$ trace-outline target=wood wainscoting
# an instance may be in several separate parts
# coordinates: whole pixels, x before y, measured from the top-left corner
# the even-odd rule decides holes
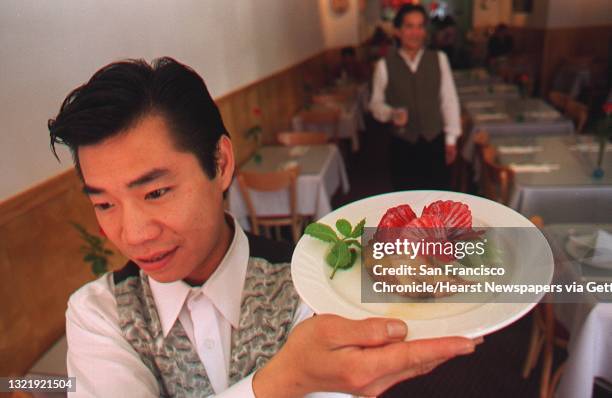
[[[95,278],[88,264],[83,262],[80,237],[69,221],[76,221],[93,233],[97,233],[98,227],[89,201],[81,191],[81,184],[74,171],[69,170],[0,203],[0,269],[3,276],[0,288],[0,298],[3,308],[0,317],[0,375],[23,375],[33,364],[65,331],[65,312],[68,298],[76,289]],[[338,49],[327,50],[226,95],[216,100],[227,128],[233,139],[238,165],[247,160],[255,149],[255,143],[244,138],[244,133],[257,123],[263,127],[263,142],[274,142],[276,132],[289,128],[292,117],[303,104],[309,87],[314,88],[323,85],[328,66],[338,58]],[[125,259],[118,254],[111,259],[113,269],[125,264]],[[252,111],[256,107],[261,108],[261,117],[256,117]]]
[[[596,67],[595,63],[605,65],[608,61],[610,44],[612,39],[612,25],[604,26],[589,26],[565,28],[539,28],[517,27],[510,28],[515,42],[515,54],[526,54],[532,57],[532,62],[537,66],[539,86],[539,92],[542,97],[546,96],[552,86],[556,73],[563,64],[583,58],[588,58],[588,63]]]
[[[84,263],[80,247],[82,243],[80,236],[70,222],[75,221],[87,228],[89,232],[98,234],[97,222],[89,201],[82,192],[80,181],[73,170],[69,170],[34,187],[0,204],[0,273],[5,276],[1,279],[0,298],[3,307],[0,318],[0,375],[23,375],[39,357],[59,338],[64,334],[65,326],[64,315],[69,295],[94,277],[88,264]],[[118,255],[110,257],[112,268],[119,266],[126,261]]]

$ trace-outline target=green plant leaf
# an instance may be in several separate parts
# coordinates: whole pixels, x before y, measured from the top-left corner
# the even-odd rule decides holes
[[[346,237],[350,237],[351,233],[352,227],[349,221],[345,219],[338,219],[336,222],[336,227],[339,232]]]
[[[331,227],[321,223],[311,223],[305,229],[304,233],[313,237],[320,240],[327,242],[335,243],[339,241],[338,237]]]
[[[351,254],[347,244],[343,241],[337,241],[334,245],[328,254],[326,260],[329,265],[333,267],[333,271],[330,277],[332,280],[337,270],[347,267],[351,261]]]
[[[87,253],[83,258],[84,261],[89,262],[96,262],[99,257],[92,253]]]
[[[354,239],[349,239],[351,240],[346,240],[345,243],[350,246],[353,245],[359,248],[360,249],[362,249],[362,245],[361,244],[358,240]]]
[[[97,261],[92,264],[92,269],[93,273],[97,276],[100,276],[107,272],[106,262],[104,261]]]
[[[350,235],[351,238],[357,238],[363,235],[364,231],[364,228],[366,220],[364,217],[355,227]]]

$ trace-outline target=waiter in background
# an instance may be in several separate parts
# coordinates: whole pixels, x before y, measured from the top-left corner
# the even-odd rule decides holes
[[[445,53],[424,49],[428,16],[424,8],[419,5],[405,5],[398,10],[394,20],[394,24],[400,45],[376,64],[373,80],[373,90],[370,105],[374,118],[383,123],[392,122],[392,135],[390,153],[392,183],[394,190],[435,189],[449,189],[449,165],[455,160],[457,153],[456,142],[461,133],[460,113],[458,99],[448,59]]]

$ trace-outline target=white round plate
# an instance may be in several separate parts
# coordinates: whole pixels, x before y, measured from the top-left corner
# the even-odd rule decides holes
[[[353,319],[387,316],[402,319],[407,323],[409,331],[408,340],[448,336],[461,336],[473,338],[489,334],[506,326],[520,318],[536,305],[537,301],[514,303],[499,303],[492,295],[490,301],[475,303],[455,303],[445,302],[427,303],[361,303],[361,275],[359,262],[350,270],[338,271],[333,280],[329,279],[331,268],[323,261],[330,244],[305,235],[298,242],[292,258],[291,268],[293,281],[299,296],[317,313],[330,313]],[[479,197],[460,193],[443,191],[407,191],[378,195],[351,203],[330,213],[318,221],[334,227],[337,219],[345,218],[354,225],[366,217],[366,227],[376,227],[387,209],[402,204],[409,204],[418,216],[426,205],[438,200],[451,200],[463,202],[469,206],[475,227],[535,227],[528,219],[511,209],[493,201]],[[537,230],[527,241],[511,242],[508,258],[514,263],[510,284],[549,284],[552,279],[554,264],[552,253],[547,241]],[[538,272],[533,272],[534,265]],[[538,295],[538,300],[544,295]]]

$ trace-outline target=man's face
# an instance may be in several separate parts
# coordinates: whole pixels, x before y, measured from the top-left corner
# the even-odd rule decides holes
[[[143,118],[133,127],[98,144],[80,147],[78,153],[86,191],[93,203],[98,221],[107,236],[123,254],[132,260],[152,278],[161,282],[170,282],[183,279],[195,279],[207,269],[214,270],[224,255],[228,242],[223,242],[230,234],[224,219],[222,192],[230,185],[234,165],[231,143],[225,136],[220,140],[217,176],[211,180],[203,171],[195,154],[177,151],[163,117],[151,115]]]
[[[411,12],[403,16],[403,24],[397,31],[402,47],[406,50],[411,51],[416,51],[422,48],[424,44],[426,36],[425,21],[423,15],[419,12]]]

